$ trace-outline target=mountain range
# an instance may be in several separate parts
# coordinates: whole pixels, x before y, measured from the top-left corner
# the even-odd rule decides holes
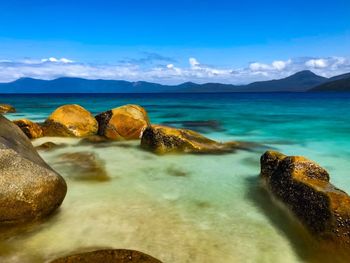
[[[177,85],[165,85],[143,81],[133,82],[118,80],[93,80],[78,78],[63,77],[52,80],[45,80],[29,78],[21,78],[12,82],[4,83],[0,83],[0,94],[17,93],[200,93],[245,92],[305,92],[309,91],[313,92],[330,91],[350,91],[350,73],[340,75],[330,78],[319,76],[310,71],[306,70],[295,73],[288,77],[282,79],[256,82],[246,85],[240,85],[213,83],[198,84],[191,82],[187,82]]]

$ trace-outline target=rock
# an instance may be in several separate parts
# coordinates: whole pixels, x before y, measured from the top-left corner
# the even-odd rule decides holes
[[[4,117],[0,115],[0,224],[11,224],[28,222],[47,216],[58,208],[66,195],[67,187],[64,179],[45,163],[34,149],[30,141],[17,126]]]
[[[157,125],[154,125],[147,127],[142,136],[141,141],[141,147],[156,153],[161,154],[172,152],[199,153],[207,153],[212,154],[227,153],[235,151],[234,150],[242,147],[241,143],[237,142],[220,143],[213,140],[207,138],[196,132],[190,130],[184,129],[178,129],[170,127]]]
[[[106,137],[101,136],[97,135],[93,135],[82,139],[79,143],[81,145],[85,145],[96,144],[105,143],[109,141]]]
[[[48,136],[79,137],[84,137],[97,134],[98,128],[98,124],[96,120],[89,111],[78,105],[75,104],[71,105],[65,105],[58,108],[53,112],[45,122],[43,125],[44,136]]]
[[[343,191],[332,185],[329,181],[329,176],[328,172],[317,164],[303,157],[297,156],[286,156],[280,153],[272,151],[267,151],[261,158],[261,176],[267,187],[277,199],[284,203],[310,232],[314,236],[319,240],[335,242],[338,245],[345,245],[350,247],[350,197]]]
[[[39,124],[33,122],[27,119],[22,119],[13,121],[27,136],[28,138],[32,139],[39,138],[43,136],[43,132],[42,129]]]
[[[73,255],[54,260],[50,263],[160,263],[162,262],[150,256],[140,252],[134,250],[118,249],[108,249],[104,250],[100,250],[78,254]]]
[[[46,142],[36,147],[35,148],[35,149],[45,151],[47,151],[55,149],[61,148],[66,146],[66,144],[62,143],[61,144],[57,144],[52,142]]]
[[[73,153],[65,153],[57,157],[62,160],[59,164],[64,168],[69,170],[69,177],[76,180],[81,180],[104,181],[108,181],[110,178],[105,168],[105,162],[98,157],[97,155],[92,152],[77,152]]]
[[[8,104],[0,104],[0,114],[11,113],[15,113],[16,111],[16,109],[12,106]]]
[[[140,106],[136,105],[126,105],[105,112],[95,116],[99,124],[99,128],[98,135],[106,137],[113,140],[126,140],[139,139],[141,136],[143,131],[149,124],[149,120],[146,110]]]

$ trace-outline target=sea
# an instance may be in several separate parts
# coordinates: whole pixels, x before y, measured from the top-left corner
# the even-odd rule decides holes
[[[79,104],[95,114],[126,104],[139,104],[146,109],[152,123],[195,130],[210,138],[220,141],[244,141],[257,143],[258,147],[220,155],[175,154],[159,156],[141,149],[139,141],[115,142],[99,145],[79,143],[81,139],[46,137],[32,141],[35,146],[51,141],[65,146],[49,151],[38,151],[43,159],[65,178],[68,186],[67,196],[57,212],[44,221],[17,232],[13,235],[0,237],[0,262],[7,263],[19,262],[26,263],[47,262],[55,258],[76,252],[104,248],[122,248],[139,250],[167,263],[211,263],[258,262],[264,263],[315,262],[350,262],[339,254],[330,252],[323,253],[309,238],[295,218],[275,202],[263,188],[259,179],[260,167],[260,156],[268,149],[273,149],[289,155],[301,155],[315,161],[329,171],[332,184],[345,191],[350,192],[350,93],[227,93],[221,94],[54,94],[0,95],[0,103],[9,103],[17,109],[17,113],[5,115],[12,120],[26,118],[36,122],[42,122],[58,107],[65,104]],[[86,180],[76,174],[80,172],[63,157],[75,153],[87,153],[93,155],[108,176],[109,180]]]

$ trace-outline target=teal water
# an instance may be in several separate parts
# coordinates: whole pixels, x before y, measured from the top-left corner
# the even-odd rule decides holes
[[[0,241],[0,262],[42,262],[78,250],[105,247],[138,249],[166,262],[318,262],[320,257],[295,220],[287,216],[276,207],[258,185],[259,159],[265,148],[216,156],[177,155],[157,156],[141,150],[136,142],[116,142],[100,147],[79,144],[79,139],[57,138],[43,138],[33,141],[34,146],[49,141],[66,143],[65,147],[48,152],[40,151],[41,156],[65,177],[69,188],[67,196],[58,213],[45,222],[13,237]],[[78,103],[95,114],[128,103],[139,104],[146,108],[152,122],[194,129],[211,138],[222,141],[231,140],[254,141],[290,155],[303,155],[319,163],[330,172],[333,184],[350,193],[349,161],[350,153],[350,94],[277,94],[174,94],[58,95],[52,96],[0,95],[0,103],[10,103],[18,109],[18,113],[6,115],[9,119],[28,118],[35,121],[43,121],[54,109],[63,104]],[[78,180],[74,177],[78,172],[76,168],[67,165],[62,159],[62,154],[88,152],[98,157],[110,180],[101,182]],[[333,262],[345,262],[339,255],[331,255]]]

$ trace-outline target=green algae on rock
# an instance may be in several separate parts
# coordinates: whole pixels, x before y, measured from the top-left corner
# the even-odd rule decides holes
[[[67,187],[64,179],[45,163],[35,150],[30,141],[17,126],[4,117],[0,115],[0,210],[0,224],[12,224],[29,222],[39,218],[47,216],[58,208],[66,195]]]
[[[91,113],[79,105],[75,104],[70,105],[64,105],[56,109],[48,118],[44,123],[43,126],[44,136],[52,136],[75,137],[84,137],[94,135],[98,132],[98,124],[96,120]]]
[[[133,250],[119,249],[108,249],[104,250],[100,250],[89,252],[82,253],[69,256],[57,259],[50,263],[160,263],[162,262],[148,255],[138,251]]]
[[[343,191],[332,185],[329,181],[329,175],[327,171],[314,162],[300,156],[287,156],[278,152],[272,151],[267,151],[261,158],[261,176],[267,187],[275,197],[284,203],[310,232],[315,237],[320,240],[330,241],[341,246],[350,247],[350,196]]]

